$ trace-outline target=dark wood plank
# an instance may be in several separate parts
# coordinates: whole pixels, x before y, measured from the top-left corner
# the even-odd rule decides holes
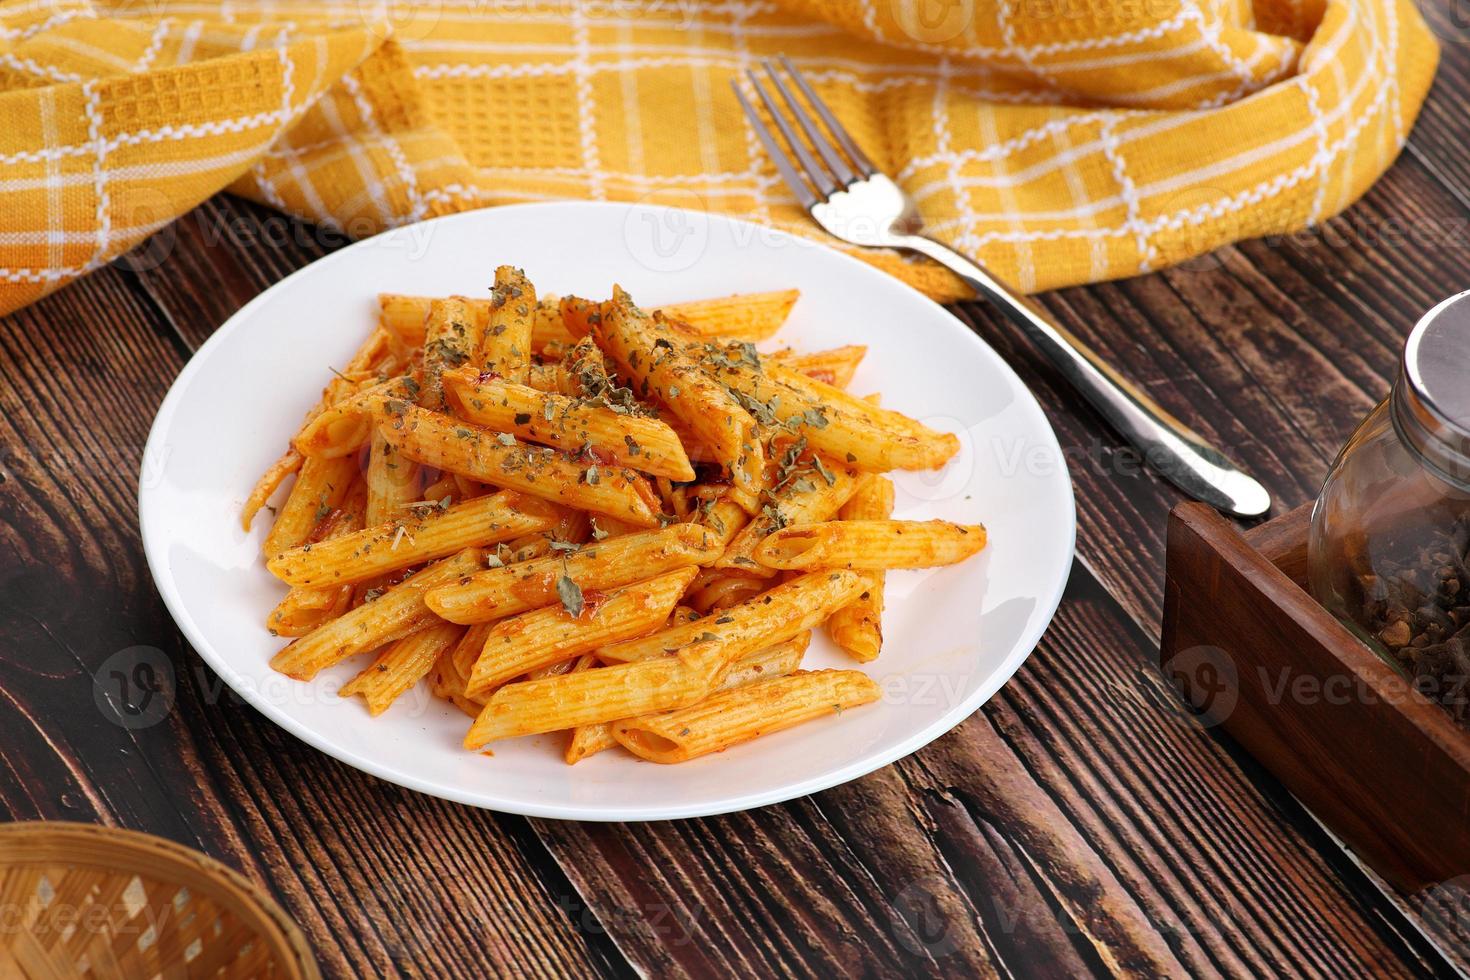
[[[593,919],[574,918],[555,901],[568,886],[524,820],[457,807],[399,790],[332,761],[288,736],[236,701],[187,649],[150,584],[137,535],[135,485],[150,418],[183,360],[182,342],[119,272],[109,268],[0,323],[0,634],[0,766],[0,812],[8,819],[74,819],[145,829],[204,850],[270,886],[307,933],[326,970],[342,977],[419,971],[476,976],[492,962],[515,963],[521,972],[548,977],[625,972],[627,966]],[[134,717],[104,710],[93,698],[141,665],[172,681],[177,701],[135,702],[146,710]]]

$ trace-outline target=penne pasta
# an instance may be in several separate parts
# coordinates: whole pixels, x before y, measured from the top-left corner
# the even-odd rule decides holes
[[[266,622],[272,633],[292,638],[270,661],[274,670],[303,681],[355,655],[372,660],[340,690],[379,715],[426,677],[432,694],[473,718],[463,745],[474,751],[502,738],[566,730],[565,760],[572,764],[620,743],[638,756],[663,763],[692,759],[877,697],[874,682],[852,671],[799,671],[813,628],[823,623],[836,643],[862,662],[880,653],[885,569],[959,561],[986,546],[984,526],[892,521],[893,489],[883,470],[938,467],[955,454],[959,440],[846,391],[867,352],[861,345],[761,356],[753,344],[776,333],[799,298],[796,289],[699,300],[644,311],[619,287],[607,301],[540,294],[519,268],[501,265],[488,298],[379,295],[379,323],[341,372],[335,371],[281,456],[252,489],[241,514],[244,525],[295,475],[264,544],[267,566],[288,588]]]
[[[659,311],[671,319],[679,321],[698,334],[748,341],[764,340],[775,334],[786,321],[800,294],[797,289],[745,294],[666,305]]]
[[[368,490],[366,521],[367,526],[375,526],[392,520],[400,514],[404,506],[419,498],[418,490],[419,472],[413,461],[403,457],[396,446],[383,431],[374,429],[371,437],[367,469],[365,474]]]
[[[418,384],[411,379],[403,376],[362,389],[323,411],[299,431],[292,444],[296,451],[305,456],[336,457],[358,452],[369,442],[372,431],[371,407],[384,397],[395,397],[414,400],[418,393]]]
[[[749,509],[743,506],[728,493],[724,493],[717,498],[702,497],[691,511],[691,520],[714,531],[727,547],[746,525],[750,520]]]
[[[482,706],[481,702],[465,697],[464,692],[465,680],[456,668],[454,655],[459,646],[463,644],[474,629],[472,626],[455,646],[441,654],[430,674],[431,692],[436,696],[449,702],[473,719],[477,716]]]
[[[804,671],[726,690],[690,707],[623,721],[612,725],[614,739],[642,759],[667,764],[683,762],[809,721],[876,701],[882,691],[874,680],[854,670]]]
[[[417,402],[421,407],[444,412],[446,405],[441,377],[444,373],[470,361],[476,352],[475,339],[475,319],[466,300],[461,297],[446,298],[431,301],[425,323],[425,336],[423,348],[423,379],[417,394]]]
[[[452,624],[438,623],[388,644],[372,663],[339,690],[341,697],[361,696],[373,717],[381,714],[400,696],[428,675],[445,651],[451,649],[465,630]]]
[[[576,339],[566,328],[561,312],[560,298],[554,295],[546,295],[538,298],[533,320],[532,337],[532,351],[541,353],[543,357],[555,359],[564,355],[565,349],[574,344]]]
[[[714,568],[706,568],[696,577],[684,599],[695,610],[702,615],[735,605],[763,592],[771,585],[767,579],[744,571]]]
[[[301,465],[292,488],[261,548],[267,554],[274,554],[303,544],[318,524],[340,504],[357,476],[358,470],[356,460],[348,458],[327,459],[307,458]]]
[[[523,272],[511,266],[504,265],[497,268],[489,315],[479,344],[476,362],[482,371],[499,375],[513,382],[526,383],[533,347],[533,334],[537,311],[536,291]]]
[[[477,751],[493,740],[591,725],[683,707],[703,700],[718,683],[729,666],[729,655],[717,642],[703,642],[670,656],[633,663],[624,663],[537,680],[504,685],[489,698],[465,737],[464,748]]]
[[[568,395],[575,394],[570,374],[565,365],[557,363],[532,364],[528,369],[526,385],[539,391]]]
[[[760,544],[770,533],[791,524],[804,524],[831,518],[857,489],[859,473],[846,467],[823,462],[819,455],[809,454],[803,456],[787,453],[778,472],[777,489],[770,495],[771,501],[732,538],[724,553],[714,566],[766,577],[774,574],[774,569],[760,562],[756,552]]]
[[[805,632],[791,639],[749,655],[733,663],[718,684],[718,691],[792,673],[798,669],[811,638],[810,632]],[[565,761],[570,765],[617,744],[612,732],[612,724],[606,722],[574,727],[564,754]],[[572,669],[577,670],[587,669],[596,664],[596,658],[585,654]]]
[[[791,289],[762,293],[738,294],[732,296],[685,302],[663,307],[659,310],[699,336],[751,341],[765,340],[779,330],[799,297],[799,290]],[[424,324],[431,298],[383,292],[379,297],[379,325],[401,345],[410,349],[423,344]],[[585,328],[576,333],[568,330],[562,315],[568,300],[586,310],[595,310],[598,304],[572,297],[561,300],[548,296],[538,302],[533,322],[532,351],[541,351],[554,344],[568,346],[587,332]],[[469,307],[481,327],[488,321],[493,302],[488,299],[469,299]]]
[[[960,525],[945,521],[850,520],[792,526],[774,532],[765,538],[755,551],[756,561],[773,568],[804,571],[820,568],[878,569],[893,568],[925,568],[957,563],[977,554],[987,543],[986,529],[981,525]]]
[[[454,674],[461,679],[459,693],[464,694],[467,688],[469,678],[493,627],[492,623],[474,624],[468,628],[459,642],[450,653]]]
[[[805,354],[784,352],[773,355],[770,359],[780,366],[794,370],[812,378],[843,389],[849,385],[867,351],[865,345],[850,345],[828,350]]]
[[[571,550],[561,549],[550,557],[484,570],[463,581],[437,588],[425,597],[432,611],[451,622],[470,624],[495,620],[558,602],[557,583],[566,575],[583,589],[606,590],[660,575],[677,568],[706,564],[723,551],[710,531],[694,525],[675,525],[661,530],[636,532]]]
[[[826,623],[826,630],[833,641],[860,662],[871,662],[880,654],[882,642],[881,616],[884,604],[885,572],[881,569],[862,572],[865,587],[849,605],[835,611]],[[882,520],[891,517],[895,494],[892,481],[876,474],[868,474],[862,480],[853,496],[838,512],[842,520]]]
[[[581,462],[554,450],[528,446],[507,435],[390,400],[383,403],[378,419],[379,430],[396,443],[401,454],[412,460],[502,488],[516,490],[570,507],[604,513],[643,527],[657,526],[656,499],[642,477],[629,470]]]
[[[600,347],[610,355],[633,382],[634,391],[645,397],[654,397],[669,408],[717,458],[728,469],[735,486],[758,492],[765,460],[753,418],[725,388],[708,377],[684,350],[684,343],[667,324],[655,321],[636,307],[626,293],[615,287],[613,300],[593,327],[593,335]]]
[[[294,637],[303,636],[347,611],[353,598],[353,588],[344,585],[313,588],[293,588],[268,616],[267,626],[272,635]],[[364,480],[358,479],[353,484],[341,504],[318,523],[308,540],[309,544],[336,539],[361,529],[365,517],[366,485]]]
[[[711,376],[741,396],[740,401],[766,426],[797,427],[813,448],[865,471],[939,468],[958,451],[959,441],[955,435],[935,432],[899,415],[858,399],[837,388],[760,359],[748,348],[723,348],[710,344],[687,349]]]
[[[759,650],[736,660],[722,677],[718,689],[724,690],[756,682],[760,680],[792,673],[798,669],[813,636],[810,631],[803,631],[792,638]]]
[[[267,619],[267,627],[272,636],[298,637],[306,635],[346,612],[350,605],[353,591],[350,586],[321,588],[293,588],[272,610]]]
[[[276,492],[287,477],[298,471],[304,460],[301,453],[292,446],[273,463],[260,478],[249,494],[241,512],[241,526],[244,531],[249,532],[255,516]]]
[[[579,400],[496,379],[479,380],[483,375],[463,370],[445,378],[456,413],[463,419],[533,442],[576,453],[607,464],[626,467],[682,481],[694,480],[695,474],[679,438],[669,426],[648,414],[635,414],[627,408],[614,409],[596,401]]]
[[[398,519],[315,544],[309,544],[282,553],[267,561],[268,570],[291,586],[317,586],[352,583],[459,552],[468,547],[485,546],[553,527],[561,516],[557,508],[513,491],[504,491],[446,507],[428,500],[410,508]]]
[[[606,644],[646,634],[663,625],[694,573],[694,568],[686,568],[624,587],[607,595],[588,596],[573,582],[570,596],[563,596],[561,604],[502,620],[490,630],[481,653],[468,675],[466,696],[482,695],[522,674],[559,661],[568,660]]]
[[[703,641],[719,642],[736,660],[762,647],[786,640],[823,622],[831,612],[849,602],[861,588],[861,577],[850,571],[825,571],[801,576],[736,605],[696,621],[668,628],[646,637],[619,642],[598,648],[596,652],[606,663],[654,659]]]
[[[292,643],[272,658],[271,667],[277,671],[300,680],[309,680],[322,670],[352,656],[370,651],[434,623],[437,619],[424,603],[423,596],[430,589],[468,574],[480,567],[483,553],[471,548],[453,557],[442,560],[420,571],[400,584]]]

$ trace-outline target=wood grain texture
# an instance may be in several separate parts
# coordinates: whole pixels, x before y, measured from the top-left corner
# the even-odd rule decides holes
[[[712,974],[914,976],[1435,975],[1449,970],[1412,923],[1239,746],[1186,711],[1154,663],[1162,599],[1165,520],[1178,494],[1132,461],[1105,426],[985,307],[959,312],[1021,372],[1048,410],[1074,471],[1080,515],[1079,565],[1055,627],[1019,673],[983,711],[915,756],[841,788],[751,813],[667,824],[608,826],[531,821],[475,811],[401,791],[335,763],[271,726],[227,693],[182,640],[153,591],[138,548],[134,494],[148,422],[186,354],[260,290],[341,242],[224,195],[186,216],[142,254],[103,270],[0,323],[0,816],[83,819],[147,830],[202,849],[266,884],[306,930],[328,975],[708,976]],[[1310,499],[1337,446],[1387,387],[1400,342],[1420,312],[1470,281],[1470,252],[1453,231],[1469,218],[1470,45],[1450,44],[1429,106],[1404,158],[1358,205],[1317,234],[1238,245],[1179,270],[1044,297],[1064,322],[1192,426],[1215,439],[1269,485],[1282,511]],[[133,675],[147,663],[176,681],[175,705],[154,724],[123,728],[95,705],[96,688]]]

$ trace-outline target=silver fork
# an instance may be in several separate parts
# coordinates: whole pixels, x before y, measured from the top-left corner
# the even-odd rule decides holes
[[[1244,517],[1260,516],[1271,508],[1271,497],[1264,487],[1201,437],[1150,399],[1056,321],[1038,304],[1017,294],[976,263],[924,234],[923,221],[910,197],[886,175],[878,171],[795,67],[782,55],[781,62],[791,80],[825,126],[826,132],[802,105],[769,60],[762,64],[786,108],[785,113],[754,72],[747,72],[751,84],[791,151],[789,156],[735,81],[731,81],[737,98],[785,182],[821,227],[837,238],[857,246],[905,249],[923,254],[949,268],[997,307],[1039,347],[1053,364],[1159,473],[1191,496],[1224,511]],[[811,147],[794,131],[788,112]]]

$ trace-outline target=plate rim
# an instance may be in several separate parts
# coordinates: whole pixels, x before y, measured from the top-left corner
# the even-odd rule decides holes
[[[1076,556],[1077,521],[1075,491],[1065,453],[1039,400],[1000,353],[944,307],[905,282],[822,241],[802,238],[786,231],[722,213],[629,202],[568,200],[507,204],[458,212],[387,230],[316,259],[266,287],[229,316],[189,358],[171,384],[151,423],[138,474],[139,534],[150,576],[170,615],[199,658],[225,682],[234,693],[273,724],[331,758],[387,782],[430,796],[474,807],[535,818],[603,822],[641,822],[714,816],[748,810],[801,798],[860,778],[917,752],[954,729],[983,707],[1019,670],[1051,626],[1065,592]],[[677,211],[712,223],[724,222],[773,239],[774,244],[810,246],[823,250],[868,273],[882,277],[945,316],[1023,391],[1038,415],[1057,460],[1066,504],[1067,530],[1063,564],[1066,569],[1049,596],[1038,596],[1039,625],[1023,633],[1012,652],[975,691],[892,748],[863,757],[843,767],[783,785],[711,802],[600,811],[577,805],[553,804],[433,783],[335,744],[328,736],[288,715],[263,695],[259,685],[249,683],[206,638],[182,600],[156,534],[150,535],[148,461],[154,458],[187,388],[216,346],[245,324],[276,290],[325,263],[343,261],[356,250],[374,247],[410,227],[482,220],[486,213],[509,211],[573,211],[588,208],[664,214]]]

